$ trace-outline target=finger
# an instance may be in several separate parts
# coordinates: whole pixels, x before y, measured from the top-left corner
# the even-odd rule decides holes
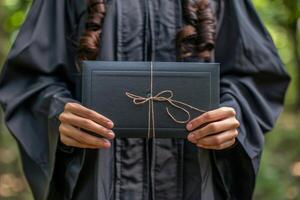
[[[62,134],[60,137],[61,142],[67,146],[69,146],[81,148],[100,148],[97,146],[92,146],[78,142],[78,141],[72,138]]]
[[[191,131],[207,123],[208,123],[224,119],[230,117],[232,117],[236,115],[236,113],[234,109],[230,107],[223,107],[218,109],[210,111],[209,111],[195,118],[188,123],[186,127],[187,129],[187,130]]]
[[[97,123],[105,127],[110,129],[113,128],[114,125],[112,121],[106,117],[100,114],[95,111],[85,107],[77,103],[67,103],[65,106],[65,110],[75,114],[84,118],[86,118],[96,122]]]
[[[238,128],[239,124],[238,120],[234,117],[233,117],[220,121],[218,121],[207,124],[207,125],[192,132],[188,135],[188,140],[192,142],[194,142],[209,135],[218,133],[223,132],[229,130]]]
[[[82,128],[86,130],[100,135],[104,137],[109,139],[113,139],[115,136],[115,135],[112,130],[106,128],[100,125],[89,119],[85,118],[83,118],[72,113],[68,112],[69,113],[62,113],[59,118],[60,118],[60,121],[67,124],[70,124],[77,127]]]
[[[219,145],[212,146],[204,145],[197,144],[198,147],[208,149],[218,150],[222,150],[228,148],[229,148],[235,144],[236,140],[237,139],[233,139],[231,140],[226,142]]]
[[[95,137],[83,131],[68,124],[61,124],[59,128],[60,128],[59,132],[60,130],[61,135],[65,135],[81,143],[91,146],[95,146],[99,148],[109,148],[111,145],[109,141],[105,139]]]
[[[235,129],[227,131],[221,133],[210,136],[205,137],[198,140],[197,139],[197,144],[203,145],[206,146],[217,146],[232,140],[233,139],[237,137],[238,133],[239,132]]]

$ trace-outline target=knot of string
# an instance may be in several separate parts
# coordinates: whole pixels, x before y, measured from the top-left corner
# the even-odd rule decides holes
[[[190,112],[184,107],[187,107],[193,110],[201,112],[206,112],[206,111],[195,107],[181,101],[175,100],[173,98],[174,94],[173,91],[169,90],[164,90],[153,96],[153,64],[151,61],[151,67],[150,88],[150,96],[148,97],[143,97],[129,92],[125,92],[126,96],[130,98],[135,105],[140,105],[149,102],[148,107],[148,139],[151,138],[151,123],[152,125],[152,137],[155,138],[155,134],[154,111],[153,102],[157,101],[158,102],[166,102],[168,103],[175,108],[176,108],[182,111],[186,114],[187,118],[184,120],[178,120],[170,111],[168,107],[166,107],[166,111],[167,113],[171,118],[174,122],[182,124],[186,123],[190,120],[191,116]]]

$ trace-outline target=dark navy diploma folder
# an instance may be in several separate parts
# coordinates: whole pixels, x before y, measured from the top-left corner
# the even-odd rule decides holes
[[[170,101],[184,109],[190,113],[190,119],[197,117],[207,111],[217,108],[219,104],[219,64],[213,63],[183,62],[152,62],[152,67],[150,62],[134,62],[84,61],[82,64],[82,101],[83,105],[96,111],[112,120],[115,125],[113,129],[117,137],[138,138],[149,137],[149,130],[153,131],[153,125],[155,132],[155,137],[160,138],[186,138],[188,133],[186,129],[186,123],[178,123],[168,114],[167,109],[172,116],[178,121],[184,121],[188,119],[188,114],[183,110],[175,106],[171,105]],[[154,124],[149,125],[149,117],[153,114],[149,106],[151,94],[151,68],[152,70],[152,97],[163,91],[168,91],[161,94],[158,98],[163,97],[163,101],[157,101],[153,100]],[[177,103],[175,102],[181,102],[202,110],[202,112]],[[136,101],[141,103],[136,105],[131,98],[127,94],[137,97]],[[174,94],[170,99],[170,90]]]

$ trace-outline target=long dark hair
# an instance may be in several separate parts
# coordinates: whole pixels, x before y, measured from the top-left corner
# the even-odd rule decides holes
[[[185,0],[183,7],[184,10],[183,15],[185,20],[185,24],[178,32],[176,36],[176,40],[177,56],[178,60],[183,60],[187,58],[193,58],[200,59],[204,61],[210,61],[212,57],[212,53],[215,43],[215,18],[208,0]],[[88,18],[86,22],[86,28],[84,33],[80,40],[78,52],[80,60],[96,60],[100,46],[100,39],[102,31],[102,26],[105,15],[105,5],[104,0],[88,0]]]

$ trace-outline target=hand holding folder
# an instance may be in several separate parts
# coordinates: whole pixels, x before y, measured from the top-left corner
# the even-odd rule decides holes
[[[186,138],[188,133],[185,127],[186,122],[204,112],[217,108],[219,104],[219,64],[212,63],[160,62],[117,62],[95,61],[85,61],[82,65],[83,70],[82,77],[82,104],[104,115],[113,120],[115,125],[113,129],[117,137],[140,138],[146,137],[171,138]]]

